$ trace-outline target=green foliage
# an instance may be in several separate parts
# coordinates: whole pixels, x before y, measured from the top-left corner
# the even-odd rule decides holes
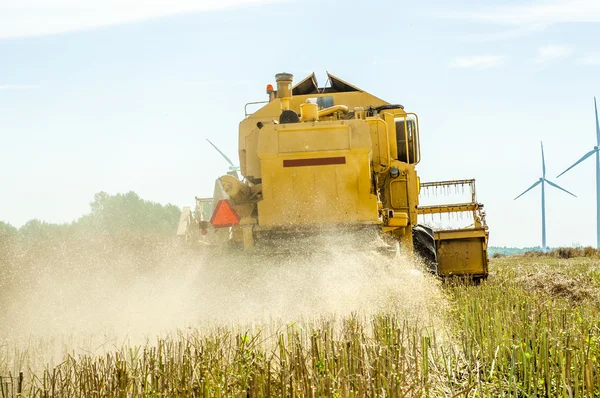
[[[520,248],[508,247],[492,247],[488,248],[488,255],[493,258],[499,258],[507,256],[541,257],[552,257],[565,259],[583,257],[587,257],[596,258],[600,257],[600,250],[592,247],[582,247],[580,246],[568,247],[550,248],[545,252],[539,247]]]
[[[131,191],[125,194],[110,195],[104,192],[97,193],[90,205],[91,212],[78,220],[76,226],[81,232],[105,235],[151,234],[169,236],[175,233],[181,210],[176,206],[169,204],[164,206],[154,202],[143,200],[135,192]]]
[[[480,396],[597,396],[600,383],[600,339],[598,327],[600,319],[600,280],[591,276],[598,275],[598,262],[591,259],[566,260],[550,256],[538,257],[517,257],[500,259],[493,261],[494,274],[483,286],[476,288],[459,285],[448,286],[453,300],[452,318],[462,354],[470,360],[469,367],[476,367],[479,374],[477,382],[485,393]]]
[[[123,194],[110,195],[105,192],[100,192],[94,195],[94,199],[90,204],[90,213],[81,217],[75,222],[63,224],[54,224],[35,219],[30,220],[18,229],[7,223],[0,222],[0,237],[16,236],[26,243],[65,239],[76,236],[88,237],[93,236],[113,236],[119,238],[129,237],[136,238],[149,235],[166,236],[171,236],[175,234],[180,214],[180,208],[171,204],[163,205],[142,199],[133,191]]]
[[[7,236],[14,235],[18,232],[17,228],[13,227],[11,224],[0,221],[0,236]]]
[[[492,246],[488,248],[488,253],[490,257],[499,256],[509,256],[523,254],[527,252],[542,252],[542,248],[540,246],[530,247],[519,248],[515,247],[498,247]]]
[[[19,235],[24,239],[32,241],[47,240],[65,237],[70,234],[70,224],[57,224],[49,223],[36,219],[32,219],[23,225],[18,231]]]
[[[14,241],[16,238],[18,231],[15,227],[7,223],[0,221],[0,291],[4,289],[1,288],[6,284],[7,275],[5,274],[6,270],[6,264],[8,264],[13,255]],[[1,298],[1,291],[0,296]]]

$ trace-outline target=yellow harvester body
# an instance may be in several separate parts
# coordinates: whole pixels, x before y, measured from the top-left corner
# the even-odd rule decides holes
[[[213,200],[212,231],[220,235],[222,241],[252,249],[275,236],[292,238],[296,235],[351,230],[375,229],[389,241],[396,241],[403,250],[416,250],[434,264],[439,275],[455,275],[479,278],[487,276],[487,230],[480,205],[475,200],[473,180],[424,183],[424,186],[470,185],[474,194],[470,203],[419,207],[419,193],[422,185],[415,169],[420,160],[419,132],[417,114],[406,112],[402,106],[388,103],[330,74],[328,88],[318,88],[314,74],[292,87],[292,75],[283,73],[276,76],[277,90],[268,90],[269,101],[253,113],[247,114],[239,128],[239,156],[242,179],[229,174],[218,179]],[[470,228],[436,231],[418,226],[418,215],[465,211],[473,214],[474,223]],[[217,206],[220,201],[227,201],[229,214],[220,221]]]

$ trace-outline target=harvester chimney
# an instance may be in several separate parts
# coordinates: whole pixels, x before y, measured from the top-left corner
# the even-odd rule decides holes
[[[289,103],[292,96],[292,87],[293,75],[289,73],[279,73],[275,75],[275,79],[277,84],[277,96],[281,101],[281,105],[282,111],[289,110]]]

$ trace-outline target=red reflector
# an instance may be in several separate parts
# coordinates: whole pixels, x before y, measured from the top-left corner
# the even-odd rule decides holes
[[[230,227],[239,224],[240,220],[239,216],[235,210],[227,200],[220,200],[217,204],[210,221],[211,225],[215,228],[221,228]]]
[[[202,229],[201,232],[202,235],[207,235],[208,231],[206,229]]]

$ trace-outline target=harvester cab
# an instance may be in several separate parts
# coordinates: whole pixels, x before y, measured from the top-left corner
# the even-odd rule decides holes
[[[402,105],[391,104],[328,73],[328,85],[319,88],[314,73],[293,86],[293,76],[288,73],[276,74],[276,91],[271,84],[267,86],[268,100],[255,112],[246,114],[239,127],[239,154],[241,179],[228,173],[217,180],[212,201],[211,228],[207,235],[226,229],[216,241],[250,250],[284,241],[298,242],[300,237],[343,234],[347,232],[368,236],[375,233],[391,246],[419,253],[437,274],[482,278],[487,276],[487,244],[488,234],[480,204],[475,201],[474,180],[428,183],[421,183],[415,168],[421,160],[418,115],[406,111]],[[474,190],[471,203],[419,207],[419,192],[433,185],[467,184]],[[469,212],[473,214],[474,223],[471,227],[454,230],[438,230],[419,224],[419,214]],[[193,214],[177,233],[186,236],[185,228],[196,228]],[[228,222],[214,223],[224,218]]]

